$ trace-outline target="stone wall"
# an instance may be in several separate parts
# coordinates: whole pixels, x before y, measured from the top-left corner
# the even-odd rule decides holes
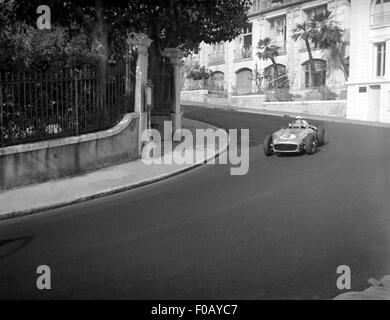
[[[29,144],[13,146],[0,149],[0,190],[30,184],[37,183],[83,173],[89,171],[134,160],[139,158],[138,140],[139,136],[139,116],[136,112],[126,115],[118,125],[108,130],[85,135],[45,141]]]

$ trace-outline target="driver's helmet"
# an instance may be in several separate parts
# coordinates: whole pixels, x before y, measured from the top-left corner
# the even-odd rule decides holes
[[[299,116],[295,117],[295,124],[302,126],[307,127],[309,124],[306,120]]]
[[[309,125],[307,121],[305,120],[300,116],[296,116],[295,120],[293,124],[295,126],[307,127]]]

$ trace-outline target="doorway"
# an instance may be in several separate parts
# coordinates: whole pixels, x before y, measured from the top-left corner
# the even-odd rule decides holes
[[[368,117],[368,121],[379,121],[380,107],[381,86],[379,85],[373,85],[371,86],[370,87],[369,100]]]

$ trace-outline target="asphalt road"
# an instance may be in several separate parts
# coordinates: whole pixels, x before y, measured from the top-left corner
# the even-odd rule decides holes
[[[0,223],[0,298],[110,298],[141,299],[330,299],[340,293],[336,287],[338,265],[348,265],[352,272],[352,290],[366,289],[369,277],[379,278],[390,273],[390,129],[335,123],[326,123],[328,143],[312,156],[308,155],[266,158],[261,151],[264,135],[287,123],[287,119],[238,112],[185,107],[186,116],[224,128],[249,128],[251,135],[250,171],[246,176],[230,176],[229,165],[206,165],[181,175],[143,188],[56,210]],[[38,291],[35,286],[37,265],[50,265],[52,274],[52,291]]]

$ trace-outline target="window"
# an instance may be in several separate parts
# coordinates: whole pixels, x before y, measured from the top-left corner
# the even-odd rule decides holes
[[[381,77],[385,75],[386,69],[386,43],[377,43],[379,44],[375,44],[376,57],[375,60],[376,65],[375,69],[375,73],[377,77]]]
[[[236,48],[234,51],[234,60],[251,59],[252,57],[252,23],[249,23],[243,30],[243,32],[241,36],[237,38],[236,43]]]
[[[252,23],[248,23],[246,27],[243,30],[242,38],[241,39],[241,43],[244,48],[248,48],[252,46]]]
[[[211,77],[211,89],[218,90],[224,90],[224,73],[219,71],[217,71],[213,73]]]
[[[373,3],[373,9],[372,16],[373,14],[373,19],[372,23],[375,25],[378,25],[386,23],[390,23],[390,0],[374,0]]]
[[[327,5],[321,5],[323,6],[314,7],[316,8],[311,8],[307,10],[305,10],[307,17],[308,21],[309,20],[315,17],[313,16],[324,14],[327,12]]]
[[[280,87],[284,84],[286,83],[287,79],[286,72],[286,68],[285,66],[281,64],[277,64],[277,71],[276,73],[274,65],[267,66],[264,70],[264,75],[268,83],[268,88],[270,89],[274,89]]]
[[[309,88],[310,87],[316,87],[325,86],[326,84],[326,61],[318,59],[314,59],[314,70],[311,70],[310,63],[309,61],[306,61],[303,65],[305,80],[305,87]]]
[[[286,39],[286,16],[282,16],[272,19],[269,20],[270,26],[270,37],[275,44],[275,45],[279,46],[282,50],[283,52],[285,49],[287,37]]]

